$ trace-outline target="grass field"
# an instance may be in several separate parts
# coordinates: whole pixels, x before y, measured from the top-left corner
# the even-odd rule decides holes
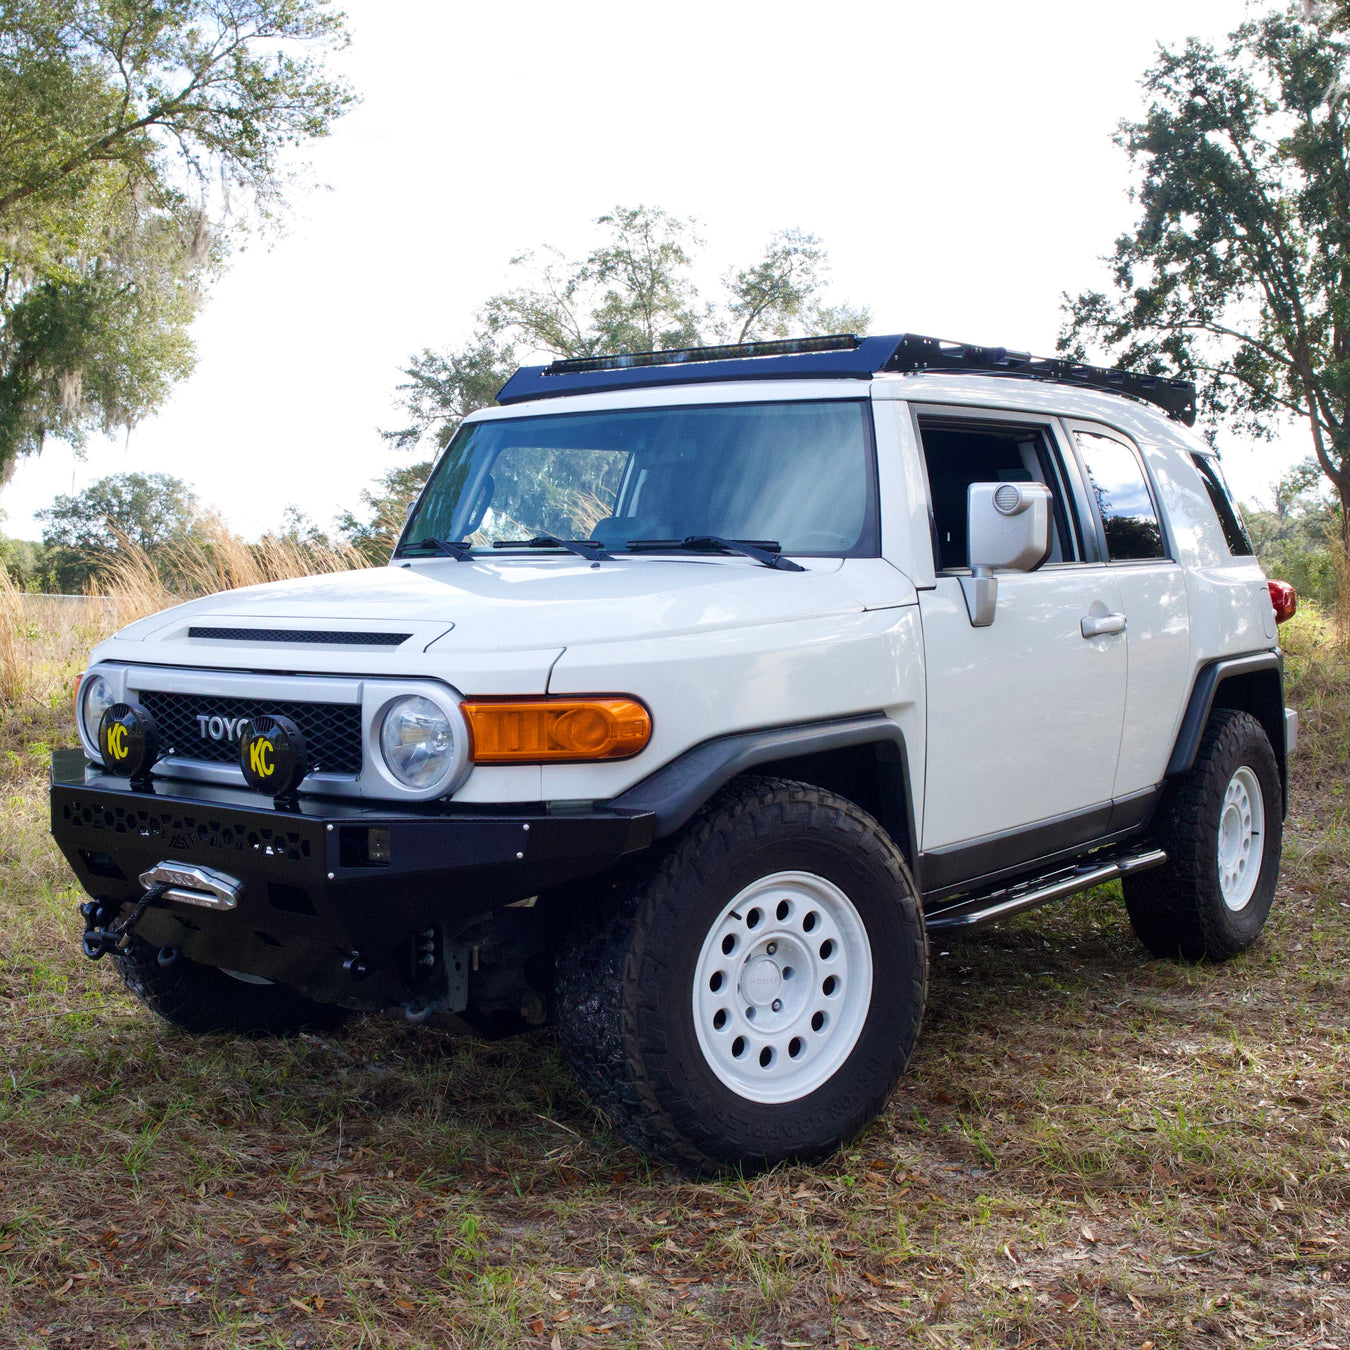
[[[79,955],[75,889],[45,831],[45,765],[50,746],[72,743],[66,677],[94,634],[66,615],[15,612],[5,623],[0,860],[0,1346],[600,1346],[1121,1346],[1139,1350],[1222,1345],[1350,1348],[1350,671],[1313,616],[1288,625],[1289,699],[1303,714],[1281,887],[1267,935],[1248,956],[1216,969],[1149,960],[1133,939],[1112,887],[935,949],[928,1021],[913,1065],[889,1109],[853,1148],[825,1165],[697,1184],[650,1166],[610,1134],[563,1072],[551,1034],[485,1045],[444,1027],[359,1018],[339,1037],[280,1042],[190,1038],[156,1022],[125,995],[110,968]]]

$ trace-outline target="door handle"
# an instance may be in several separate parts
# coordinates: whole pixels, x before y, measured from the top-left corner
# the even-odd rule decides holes
[[[1099,616],[1087,616],[1082,618],[1080,627],[1083,638],[1088,639],[1125,632],[1127,624],[1126,615],[1118,613],[1109,613]]]

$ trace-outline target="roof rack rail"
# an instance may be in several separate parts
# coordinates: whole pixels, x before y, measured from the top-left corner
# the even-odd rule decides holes
[[[917,372],[931,370],[952,370],[1015,376],[1075,385],[1121,393],[1163,408],[1170,416],[1190,427],[1197,416],[1195,382],[1182,378],[1137,373],[1117,368],[1105,368],[1058,358],[1043,358],[1002,348],[959,343],[913,334],[901,336],[884,368],[888,372]]]
[[[1160,407],[1188,427],[1196,418],[1195,385],[1189,380],[1103,368],[1056,358],[1040,358],[1002,348],[959,343],[913,334],[860,337],[842,334],[705,347],[555,360],[552,364],[520,367],[496,394],[499,405],[566,395],[663,385],[770,379],[840,378],[870,379],[879,372],[959,371],[1043,380],[1117,392]]]
[[[813,337],[555,361],[550,365],[520,367],[498,392],[497,403],[504,404],[568,395],[667,384],[707,383],[748,380],[823,378],[872,379],[894,352],[897,337],[863,337],[844,334],[819,338]]]

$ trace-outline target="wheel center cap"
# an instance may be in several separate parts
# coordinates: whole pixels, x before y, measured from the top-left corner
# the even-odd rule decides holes
[[[741,981],[741,990],[748,1002],[757,1006],[768,1006],[777,995],[782,985],[782,975],[776,963],[766,957],[758,960],[749,965],[744,972]]]

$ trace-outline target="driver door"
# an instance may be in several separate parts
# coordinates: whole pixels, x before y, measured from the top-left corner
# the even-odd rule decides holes
[[[1111,631],[1122,608],[1118,582],[1099,555],[1095,534],[1082,529],[1084,496],[1075,460],[1065,453],[1056,422],[1022,416],[934,408],[915,412],[930,486],[937,585],[920,593],[928,682],[922,865],[925,892],[949,888],[1064,850],[1107,832],[1125,709],[1126,654],[1124,630]],[[971,482],[1003,481],[1044,482],[1053,497],[1051,558],[1035,572],[998,571],[997,607],[992,625],[973,627],[958,578],[969,573],[966,549],[966,490]]]

